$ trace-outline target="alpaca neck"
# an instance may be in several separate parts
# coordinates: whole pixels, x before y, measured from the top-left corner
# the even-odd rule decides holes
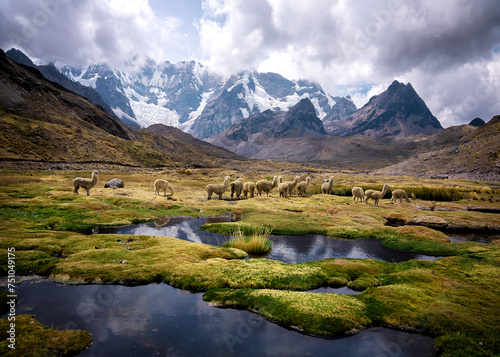
[[[388,187],[384,186],[382,192],[382,197],[385,195],[387,188]]]
[[[97,174],[93,174],[92,177],[92,182],[91,180],[92,184],[96,185],[94,184],[96,184],[98,179],[98,175]]]

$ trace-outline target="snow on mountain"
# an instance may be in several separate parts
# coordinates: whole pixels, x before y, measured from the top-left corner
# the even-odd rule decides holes
[[[341,99],[327,95],[318,84],[303,80],[292,81],[274,73],[260,73],[253,71],[246,71],[225,79],[211,72],[201,64],[195,61],[180,62],[173,64],[167,61],[158,63],[148,58],[140,70],[129,73],[108,67],[105,63],[90,65],[86,68],[78,68],[63,66],[59,68],[62,73],[72,80],[95,89],[123,122],[134,127],[144,128],[157,123],[173,126],[202,139],[217,135],[239,120],[264,111],[268,109],[286,111],[307,97],[314,105],[318,118],[323,119],[328,116],[336,102]]]

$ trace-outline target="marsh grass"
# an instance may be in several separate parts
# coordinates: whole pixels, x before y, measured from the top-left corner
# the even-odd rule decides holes
[[[239,224],[232,234],[230,240],[223,245],[224,247],[237,248],[251,254],[266,254],[272,250],[272,241],[270,240],[271,234],[271,228],[264,226],[259,226],[252,229],[250,234],[245,234],[243,230]]]

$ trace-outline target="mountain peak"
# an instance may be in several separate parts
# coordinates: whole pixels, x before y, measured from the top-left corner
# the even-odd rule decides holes
[[[442,127],[438,120],[432,114],[424,102],[418,95],[410,83],[404,84],[396,80],[391,83],[385,92],[371,98],[367,104],[350,116],[342,120],[337,121],[328,128],[331,135],[348,136],[360,134],[378,139],[398,139],[419,134],[430,135],[442,129]]]

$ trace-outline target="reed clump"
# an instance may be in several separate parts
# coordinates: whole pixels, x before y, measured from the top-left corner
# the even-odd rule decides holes
[[[263,226],[254,227],[249,234],[245,234],[242,228],[238,225],[236,229],[232,233],[230,240],[223,245],[224,247],[237,248],[242,250],[250,254],[265,254],[271,251],[272,247],[271,234],[271,230],[269,227]]]

